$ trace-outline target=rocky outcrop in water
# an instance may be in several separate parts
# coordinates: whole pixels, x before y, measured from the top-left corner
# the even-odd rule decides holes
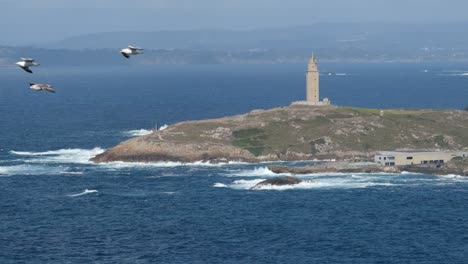
[[[282,177],[265,180],[257,184],[253,187],[250,189],[257,189],[267,185],[278,186],[291,185],[295,185],[300,183],[303,181],[295,177],[290,176],[286,177]]]

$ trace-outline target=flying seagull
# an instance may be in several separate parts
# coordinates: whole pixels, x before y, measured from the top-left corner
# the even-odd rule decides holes
[[[138,47],[130,46],[129,46],[126,48],[121,50],[120,52],[124,57],[128,58],[132,55],[136,55],[141,54],[143,53],[143,49]]]
[[[16,65],[17,65],[27,72],[32,73],[33,73],[29,67],[33,66],[37,66],[41,64],[36,63],[34,59],[30,58],[21,58],[21,61],[17,62]]]
[[[55,93],[55,91],[51,85],[45,84],[34,83],[30,83],[30,89],[37,91],[45,91],[53,93]]]

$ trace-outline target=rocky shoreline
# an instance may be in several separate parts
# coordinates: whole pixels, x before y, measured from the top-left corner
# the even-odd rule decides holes
[[[424,174],[435,175],[455,175],[468,176],[468,167],[467,165],[468,161],[466,161],[462,164],[458,165],[454,162],[450,162],[441,167],[417,166],[398,166],[387,167],[371,163],[367,164],[342,162],[327,162],[316,165],[299,167],[279,166],[269,166],[268,169],[277,174],[284,174],[299,175],[319,173],[398,173],[407,172]]]
[[[260,182],[250,189],[254,190],[259,189],[269,185],[274,186],[297,185],[303,182],[303,181],[295,176],[319,173],[398,173],[407,172],[423,174],[444,176],[445,175],[453,175],[468,176],[468,166],[466,166],[467,160],[461,160],[465,165],[457,167],[457,161],[450,162],[444,167],[413,166],[391,167],[386,167],[375,164],[350,163],[346,162],[325,162],[320,164],[300,167],[279,166],[279,165],[270,166],[267,168],[278,175],[278,177],[271,178]]]

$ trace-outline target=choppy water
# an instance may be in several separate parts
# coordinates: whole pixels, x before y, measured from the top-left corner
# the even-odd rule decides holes
[[[87,160],[122,140],[147,133],[154,123],[171,124],[182,120],[215,117],[286,104],[303,96],[304,71],[302,65],[242,66],[159,66],[147,68],[81,69],[47,69],[32,76],[14,71],[0,71],[0,252],[0,263],[319,263],[465,263],[468,250],[467,219],[468,179],[460,176],[434,176],[414,174],[315,174],[301,176],[303,183],[293,187],[267,187],[251,190],[257,182],[276,176],[266,168],[270,164],[183,164],[175,163],[133,164],[120,162],[96,165]],[[323,67],[346,75],[322,76],[322,94],[343,105],[395,107],[460,108],[467,102],[468,82],[465,65],[440,63],[431,65],[409,64],[330,64]],[[57,95],[28,92],[27,82],[54,80]]]

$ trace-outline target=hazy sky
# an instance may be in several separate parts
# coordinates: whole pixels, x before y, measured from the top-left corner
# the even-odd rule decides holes
[[[305,25],[320,22],[395,21],[437,22],[442,21],[467,21],[468,0],[301,0],[128,0],[124,1],[118,0],[0,0],[0,44],[22,44],[42,42],[52,42],[70,36],[86,33],[132,30],[146,31],[159,30],[218,28],[243,29],[299,25]]]

